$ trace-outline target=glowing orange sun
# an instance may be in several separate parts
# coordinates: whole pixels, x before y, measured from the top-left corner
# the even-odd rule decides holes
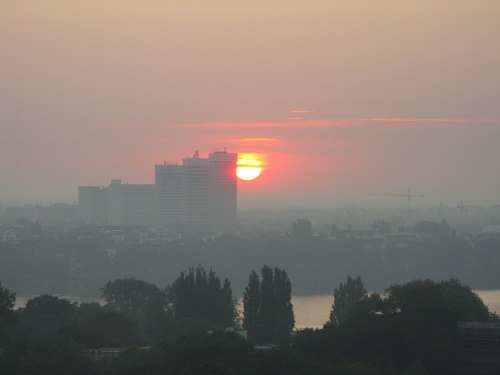
[[[239,158],[238,158],[236,171],[237,177],[243,180],[252,180],[256,178],[261,174],[262,170],[262,162],[257,154],[239,154]]]

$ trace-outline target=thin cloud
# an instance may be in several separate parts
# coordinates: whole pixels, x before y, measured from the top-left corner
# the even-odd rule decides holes
[[[252,143],[271,144],[280,144],[284,143],[283,141],[277,138],[264,138],[260,137],[262,138],[242,138],[230,139],[226,140],[226,142],[233,143]]]
[[[279,128],[302,127],[317,127],[340,126],[350,125],[354,123],[353,120],[345,119],[340,119],[336,120],[308,120],[288,122],[257,122],[219,123],[210,123],[188,124],[180,124],[173,126],[179,128],[219,129],[228,128],[226,129],[251,128]],[[303,119],[297,118],[299,120]]]
[[[428,123],[495,123],[500,122],[500,119],[482,118],[374,118],[370,119],[365,119],[374,122],[393,122]]]

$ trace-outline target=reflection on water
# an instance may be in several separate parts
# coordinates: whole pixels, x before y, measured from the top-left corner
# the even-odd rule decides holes
[[[333,294],[331,295],[323,295],[301,296],[293,296],[292,301],[295,317],[297,329],[308,328],[322,328],[324,323],[329,319],[329,315],[333,304]]]

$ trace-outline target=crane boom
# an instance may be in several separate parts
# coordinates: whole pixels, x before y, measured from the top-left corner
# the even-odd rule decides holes
[[[411,194],[411,190],[409,188],[407,194],[395,193],[370,193],[370,195],[387,196],[388,196],[407,197],[408,207],[409,209],[410,207],[410,202],[412,197],[423,198],[426,196],[423,194]]]

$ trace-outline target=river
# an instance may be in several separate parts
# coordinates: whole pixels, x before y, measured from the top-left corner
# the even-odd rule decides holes
[[[294,309],[297,329],[308,328],[321,328],[326,321],[328,321],[333,301],[333,294],[329,295],[295,296],[292,297],[292,302]],[[500,313],[500,290],[475,290],[475,291],[492,312]],[[17,297],[15,308],[24,307],[27,300],[31,297]],[[78,298],[69,296],[58,296],[61,298],[66,298],[72,301],[82,302]]]

